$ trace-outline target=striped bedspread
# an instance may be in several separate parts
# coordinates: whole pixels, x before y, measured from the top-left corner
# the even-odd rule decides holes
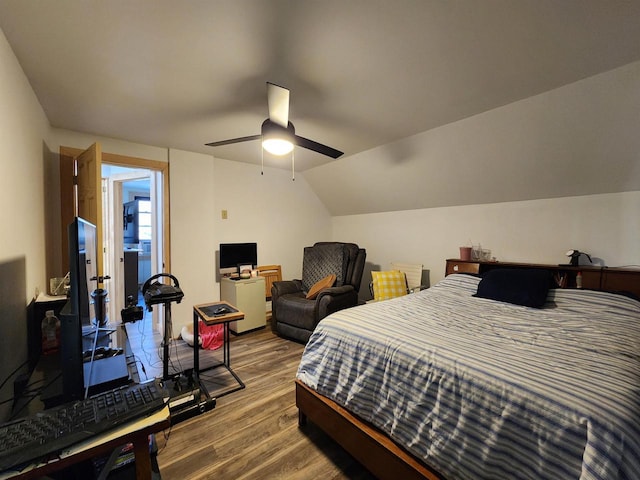
[[[318,325],[305,349],[296,378],[384,431],[393,439],[440,472],[446,479],[572,479],[591,480],[640,479],[640,302],[622,296],[585,290],[551,290],[544,308],[535,309],[473,297],[480,279],[465,275],[450,275],[432,288],[397,299],[364,305],[331,314]]]

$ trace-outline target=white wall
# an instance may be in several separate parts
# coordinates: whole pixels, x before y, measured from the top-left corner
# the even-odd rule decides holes
[[[640,190],[640,136],[638,131],[640,104],[640,61],[446,125],[306,171],[303,175],[334,216],[462,205],[471,205]]]
[[[0,106],[0,196],[2,227],[3,233],[0,237],[0,260],[27,255],[27,283],[26,288],[29,298],[33,295],[35,288],[44,286],[45,268],[45,193],[48,189],[45,178],[45,169],[48,158],[46,141],[49,133],[48,121],[31,87],[4,36],[0,30]]]
[[[185,296],[182,302],[172,306],[173,331],[175,337],[179,334],[181,327],[192,321],[193,305],[204,303],[220,298],[218,293],[214,296],[215,274],[215,250],[212,246],[212,241],[215,237],[215,230],[212,215],[214,208],[214,187],[213,160],[211,156],[171,149],[170,154],[170,215],[171,237],[171,272],[179,281]]]
[[[210,156],[171,149],[170,155],[171,231],[172,273],[178,278],[186,296],[181,304],[172,307],[174,333],[178,333],[182,326],[192,321],[192,305],[219,300],[219,280],[216,274],[216,252],[220,243],[243,242],[258,242],[258,263],[263,264],[281,264],[284,278],[299,278],[301,274],[303,247],[317,241],[331,238],[331,220],[327,211],[303,179],[291,180],[289,171],[266,168],[263,176],[257,166],[214,158]],[[227,210],[228,219],[222,219],[222,209]]]
[[[264,175],[260,174],[259,166],[217,159],[215,165],[216,184],[215,195],[216,210],[213,214],[217,233],[216,248],[219,243],[242,242],[258,242],[258,262],[263,265],[274,264],[282,265],[283,278],[300,278],[302,270],[302,258],[303,248],[316,242],[331,239],[331,220],[328,211],[308,185],[303,177],[298,175],[294,182],[291,177],[291,172],[287,170],[265,168]],[[221,209],[226,209],[228,213],[228,220],[221,219]]]
[[[367,261],[383,269],[388,268],[391,261],[422,263],[430,273],[430,283],[434,284],[444,277],[445,258],[459,258],[458,247],[478,243],[489,249],[498,260],[556,264],[567,263],[566,251],[573,248],[589,253],[594,261],[610,266],[640,265],[640,191],[631,192],[466,206],[449,207],[333,217],[333,238],[348,239],[367,249]]]
[[[114,154],[122,155],[163,162],[168,162],[168,149],[164,147],[153,146],[126,141],[89,133],[77,132],[64,129],[54,128],[52,131],[54,135],[54,145],[56,148],[55,153],[58,153],[59,146],[64,146],[85,149],[97,141],[101,142],[102,151]]]
[[[0,352],[0,379],[4,379],[27,358],[26,307],[34,295],[35,289],[44,287],[46,274],[45,252],[47,241],[45,226],[45,194],[50,188],[47,179],[49,155],[46,142],[49,134],[48,121],[4,35],[0,29],[0,206],[0,223],[2,227],[0,238],[0,334],[2,341]],[[4,399],[12,396],[13,379],[0,390],[0,398]],[[0,406],[0,420],[4,418],[11,404]]]

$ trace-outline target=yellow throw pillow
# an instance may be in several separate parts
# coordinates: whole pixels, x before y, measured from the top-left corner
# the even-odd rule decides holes
[[[405,273],[395,270],[393,271],[372,271],[374,299],[377,300],[384,300],[402,296],[407,294],[407,285]]]
[[[336,280],[336,274],[330,274],[317,282],[310,288],[306,296],[307,299],[315,299],[321,290],[328,288],[333,286],[333,285]]]

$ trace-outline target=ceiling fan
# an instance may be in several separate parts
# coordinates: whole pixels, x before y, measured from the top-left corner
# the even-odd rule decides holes
[[[295,145],[308,149],[335,159],[343,155],[341,151],[295,134],[295,129],[292,123],[288,120],[289,114],[289,89],[267,82],[267,94],[269,117],[262,123],[261,134],[208,143],[204,145],[214,147],[262,139],[262,146],[266,151],[275,155],[284,155],[292,151]]]

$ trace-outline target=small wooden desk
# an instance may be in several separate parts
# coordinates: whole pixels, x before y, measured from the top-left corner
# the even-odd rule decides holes
[[[222,396],[245,388],[245,385],[235,372],[231,369],[230,362],[230,342],[229,323],[233,321],[239,321],[244,319],[244,313],[240,311],[234,306],[227,302],[223,301],[195,305],[193,310],[194,352],[194,376],[198,377],[201,371],[199,367],[199,318],[208,326],[220,324],[223,324],[223,362],[203,370],[202,371],[208,370],[219,367],[225,367],[238,383],[238,387],[224,392],[217,396]],[[219,306],[227,307],[232,312],[220,315],[213,315],[208,311]]]
[[[170,413],[167,405],[163,409],[150,416],[131,422],[95,438],[77,444],[63,451],[58,459],[44,464],[35,464],[19,472],[11,471],[0,472],[0,479],[35,479],[78,463],[102,455],[107,454],[118,448],[130,443],[134,445],[136,480],[151,480],[152,476],[151,460],[149,450],[149,435],[164,430],[170,426]]]

